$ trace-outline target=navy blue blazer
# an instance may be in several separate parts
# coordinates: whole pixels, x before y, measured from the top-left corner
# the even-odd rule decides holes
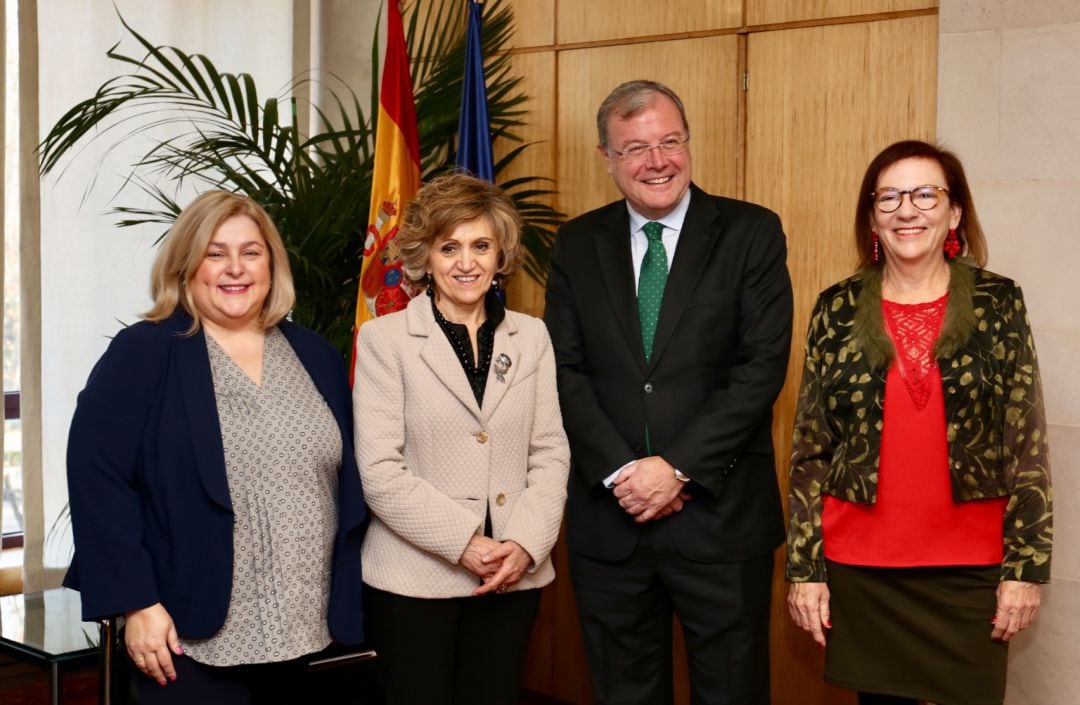
[[[90,620],[114,616],[161,602],[169,612],[181,638],[207,638],[218,631],[226,618],[233,572],[233,516],[220,429],[204,332],[184,336],[192,318],[180,311],[161,323],[140,322],[119,332],[92,371],[80,395],[70,431],[67,456],[69,497],[76,553],[64,584],[81,592],[83,619]],[[335,541],[328,625],[334,639],[344,644],[363,640],[360,555],[367,514],[354,455],[350,389],[339,353],[316,333],[285,321],[278,325],[332,411],[340,429],[343,448],[338,486],[338,528]]]

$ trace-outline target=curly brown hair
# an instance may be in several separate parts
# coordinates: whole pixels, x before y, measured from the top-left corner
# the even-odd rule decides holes
[[[517,267],[522,255],[521,234],[522,220],[511,198],[496,185],[461,172],[454,172],[437,177],[424,185],[405,209],[399,231],[390,244],[392,251],[400,258],[404,277],[416,287],[424,284],[430,249],[437,240],[452,233],[459,225],[483,217],[489,222],[496,240],[499,255],[497,276],[504,278],[510,275]]]

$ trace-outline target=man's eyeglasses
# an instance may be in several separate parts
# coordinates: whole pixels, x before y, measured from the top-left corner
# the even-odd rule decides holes
[[[673,156],[683,153],[690,138],[686,137],[674,137],[666,139],[655,145],[649,145],[641,144],[633,145],[621,151],[609,147],[607,151],[628,163],[635,163],[647,160],[652,150],[657,149],[663,156]]]
[[[924,211],[932,210],[939,204],[941,192],[948,195],[948,189],[944,187],[926,185],[908,190],[901,190],[889,188],[874,192],[872,194],[876,208],[880,211],[886,213],[894,212],[901,206],[904,194],[908,195],[913,205],[917,208]]]

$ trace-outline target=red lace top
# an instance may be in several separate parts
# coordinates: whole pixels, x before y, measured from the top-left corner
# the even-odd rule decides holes
[[[1003,554],[1002,520],[1007,498],[954,503],[951,495],[944,403],[940,372],[933,356],[933,347],[940,333],[948,296],[923,304],[882,303],[885,327],[897,351],[897,358],[887,373],[884,399],[882,441],[876,504],[871,505],[849,502],[828,495],[824,499],[822,526],[825,556],[830,560],[844,564],[890,567],[961,565],[989,565],[1001,562]]]

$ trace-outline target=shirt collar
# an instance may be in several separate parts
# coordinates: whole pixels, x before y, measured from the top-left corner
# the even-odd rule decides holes
[[[654,221],[647,218],[639,213],[630,205],[629,201],[626,202],[630,218],[630,230],[631,234],[638,233],[647,222],[659,222],[667,228],[679,232],[683,225],[691,197],[691,191],[689,188],[673,209],[666,215]]]
[[[486,321],[480,327],[489,326],[493,329],[498,327],[505,318],[505,306],[500,295],[496,290],[492,288],[486,293],[484,301]],[[458,326],[463,329],[466,327],[462,324],[455,324],[449,321],[442,315],[434,301],[434,297],[430,297],[432,309],[435,318],[439,325],[444,327],[449,326]]]
[[[495,289],[489,289],[485,297],[485,311],[487,319],[492,325],[493,328],[497,328],[502,322],[505,317],[505,305],[501,296]]]

